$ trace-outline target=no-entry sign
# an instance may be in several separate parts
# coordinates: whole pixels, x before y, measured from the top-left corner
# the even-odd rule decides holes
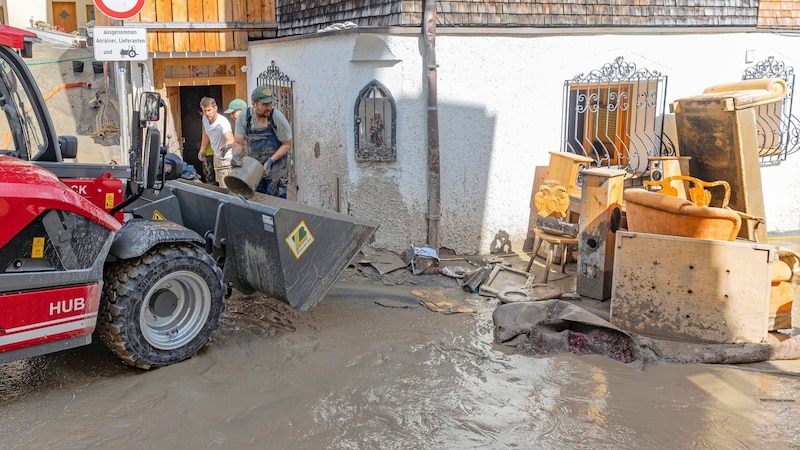
[[[145,3],[145,0],[94,0],[95,6],[104,14],[112,19],[123,20],[130,18],[141,12]]]

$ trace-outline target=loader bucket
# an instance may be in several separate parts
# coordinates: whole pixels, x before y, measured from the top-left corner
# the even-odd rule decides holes
[[[137,209],[139,215],[146,217],[157,212],[168,220],[175,221],[210,239],[214,247],[213,252],[222,265],[225,282],[244,294],[258,291],[285,302],[294,308],[304,310],[311,308],[323,298],[356,254],[378,228],[376,223],[321,209],[311,207],[292,201],[256,193],[249,198],[229,194],[222,189],[191,182],[169,181],[159,195]]]

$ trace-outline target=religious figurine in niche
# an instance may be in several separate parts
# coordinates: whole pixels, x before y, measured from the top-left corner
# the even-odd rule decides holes
[[[370,133],[369,138],[372,145],[378,148],[383,147],[383,143],[384,123],[381,115],[376,111],[373,116],[370,120]]]

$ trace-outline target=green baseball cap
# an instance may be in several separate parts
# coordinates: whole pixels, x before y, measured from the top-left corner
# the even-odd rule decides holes
[[[254,89],[251,95],[251,100],[260,102],[265,103],[269,103],[273,102],[273,93],[271,89],[267,87],[258,87]]]
[[[243,110],[247,108],[247,105],[245,101],[237,98],[237,99],[232,100],[229,104],[228,109],[224,110],[224,114],[229,114],[237,110]]]

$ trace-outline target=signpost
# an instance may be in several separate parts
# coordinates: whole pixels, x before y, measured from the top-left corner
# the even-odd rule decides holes
[[[98,10],[110,18],[118,20],[126,20],[140,13],[144,6],[146,0],[94,0],[94,3]]]
[[[120,116],[125,117],[123,112],[128,110],[127,103],[127,81],[125,77],[125,61],[145,61],[147,57],[147,49],[146,30],[141,28],[118,27],[94,27],[94,55],[96,60],[103,61],[114,61],[114,66],[116,70],[116,78]],[[103,14],[117,21],[123,21],[140,13],[144,6],[146,0],[94,0],[95,7]],[[127,129],[128,125],[125,120],[121,120],[120,126],[121,160],[122,165],[128,163],[127,149],[130,143]]]

